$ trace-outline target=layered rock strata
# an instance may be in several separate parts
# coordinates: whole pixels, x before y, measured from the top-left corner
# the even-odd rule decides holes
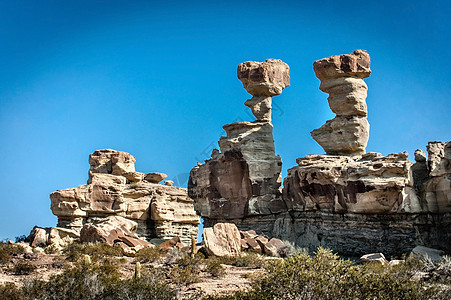
[[[195,209],[206,219],[237,219],[257,215],[267,215],[287,210],[281,198],[281,159],[275,152],[270,112],[271,97],[280,94],[285,87],[289,85],[289,67],[281,61],[271,59],[261,63],[253,62],[245,62],[238,66],[238,76],[246,90],[254,96],[246,105],[252,102],[251,108],[257,120],[253,122],[241,122],[225,125],[226,136],[220,138],[219,143],[220,151],[213,150],[212,157],[191,170],[189,182],[189,196],[195,200]]]
[[[333,56],[315,61],[313,67],[316,75],[321,81],[320,90],[329,94],[328,100],[330,109],[336,114],[335,118],[326,122],[323,126],[310,132],[312,136],[328,154],[337,155],[349,155],[365,153],[366,146],[369,138],[369,124],[367,120],[367,107],[366,103],[367,91],[367,86],[363,79],[369,76],[371,72],[370,67],[370,57],[366,51],[362,50],[356,50],[350,54]]]
[[[135,157],[125,152],[107,149],[95,151],[89,158],[90,167],[88,184],[54,192],[50,195],[52,212],[58,217],[58,226],[71,229],[80,232],[83,226],[88,223],[93,223],[110,216],[120,216],[137,223],[136,234],[140,237],[148,239],[155,238],[171,238],[178,235],[186,242],[197,236],[199,219],[193,207],[193,200],[188,197],[186,188],[157,184],[167,176],[161,173],[151,173],[145,174],[136,172],[134,167]]]
[[[368,88],[363,80],[370,75],[370,57],[365,51],[357,50],[350,54],[335,56],[314,62],[314,70],[321,83],[320,89],[329,94],[329,106],[337,116],[322,127],[312,132],[312,136],[326,151],[327,155],[308,155],[297,160],[297,165],[289,170],[284,182],[282,196],[279,190],[281,162],[275,155],[272,134],[272,125],[266,115],[254,114],[261,121],[236,123],[224,126],[227,133],[219,142],[221,151],[213,151],[212,158],[192,169],[187,193],[195,200],[195,208],[204,219],[205,228],[224,221],[234,223],[241,231],[254,230],[258,234],[290,241],[313,252],[319,246],[324,246],[345,255],[359,257],[364,254],[381,252],[390,257],[410,252],[417,244],[451,252],[451,142],[430,142],[427,147],[428,157],[420,149],[415,152],[415,163],[409,162],[407,153],[396,153],[385,156],[375,152],[365,153],[368,136],[367,107],[365,101]],[[239,66],[239,79],[244,78],[243,85],[254,93],[250,80],[254,63],[245,63]],[[255,240],[241,245],[258,249],[259,245]],[[273,74],[269,72],[258,71],[262,74]],[[266,85],[259,83],[258,87]]]

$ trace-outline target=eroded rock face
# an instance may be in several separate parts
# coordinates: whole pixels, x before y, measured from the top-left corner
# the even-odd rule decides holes
[[[199,218],[196,214],[193,207],[193,200],[188,197],[186,189],[178,187],[153,183],[149,180],[156,181],[163,177],[160,173],[151,173],[146,176],[142,173],[136,172],[134,166],[135,158],[127,153],[108,149],[106,150],[98,150],[91,154],[89,160],[91,165],[89,183],[75,188],[56,191],[50,194],[52,212],[58,217],[58,226],[75,230],[79,232],[86,223],[91,223],[95,220],[111,217],[122,217],[137,224],[136,232],[139,237],[150,239],[155,237],[162,238],[171,238],[175,236],[179,236],[186,241],[190,241],[192,236],[197,237]],[[116,224],[117,228],[122,225]]]
[[[451,141],[447,142],[429,142],[427,147],[428,155],[428,167],[429,175],[422,185],[422,191],[424,191],[424,197],[428,211],[436,213],[451,213]]]
[[[208,160],[202,165],[195,167],[191,170],[189,184],[189,196],[195,200],[195,207],[202,217],[218,219],[232,219],[255,215],[276,213],[285,209],[279,189],[281,182],[281,158],[275,155],[274,144],[272,134],[272,125],[268,123],[239,122],[223,126],[228,134],[219,141],[221,153]]]
[[[362,79],[369,76],[371,72],[370,67],[370,58],[367,52],[363,50],[355,50],[352,54],[339,55],[315,61],[313,65],[316,76],[321,80],[320,90],[329,94],[328,100],[330,109],[337,115],[334,119],[327,121],[325,125],[311,132],[312,137],[323,147],[327,154],[336,155],[352,155],[365,153],[365,149],[369,138],[369,124],[366,118],[367,114],[367,109],[366,100],[368,87]]]
[[[270,121],[271,96],[280,94],[284,88],[289,85],[289,67],[283,61],[270,59],[263,62],[246,62],[238,65],[238,78],[242,81],[244,88],[255,97],[246,102],[246,106],[250,106],[258,120],[253,122],[241,122],[224,125],[226,136],[219,139],[219,150],[213,150],[212,157],[191,170],[188,186],[190,197],[194,199],[196,209],[202,217],[206,218],[226,220],[246,217],[253,215],[262,215],[275,213],[286,210],[280,191],[281,179],[280,173],[282,164],[280,156],[275,154],[274,142],[272,133],[273,127]]]
[[[240,233],[237,228],[235,224],[229,223],[217,223],[211,228],[204,228],[203,235],[206,250],[209,254],[221,257],[224,256],[234,256],[238,255],[241,251],[241,240]]]
[[[403,211],[420,210],[420,204],[412,190],[412,184],[409,179],[409,171],[412,164],[407,158],[407,153],[391,154],[385,157],[378,153],[368,153],[361,156],[350,157],[346,156],[310,155],[297,160],[298,166],[288,170],[288,174],[284,181],[284,199],[290,209],[297,211],[313,211],[318,210],[333,213],[348,213],[385,214]]]

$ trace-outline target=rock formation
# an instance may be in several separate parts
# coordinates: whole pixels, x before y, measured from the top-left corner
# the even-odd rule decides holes
[[[196,210],[205,218],[220,219],[224,220],[242,218],[249,216],[271,214],[287,210],[281,198],[280,186],[281,182],[281,157],[275,154],[274,142],[272,133],[273,129],[271,122],[271,97],[280,94],[285,87],[289,85],[289,67],[280,60],[269,59],[264,62],[245,62],[238,66],[238,77],[247,91],[253,95],[252,99],[248,100],[246,105],[250,106],[257,120],[253,122],[241,122],[229,124],[223,127],[227,135],[219,140],[220,152],[214,149],[211,159],[206,160],[204,164],[200,164],[191,170],[189,184],[189,196],[195,200]]]
[[[106,149],[96,151],[90,155],[89,160],[90,166],[88,184],[54,192],[50,195],[52,212],[58,217],[58,226],[74,230],[79,233],[86,224],[95,224],[111,216],[118,216],[136,224],[135,229],[137,236],[149,240],[153,238],[171,238],[178,235],[184,242],[190,242],[192,236],[197,237],[199,219],[193,208],[193,200],[188,197],[186,189],[174,186],[157,184],[167,176],[162,173],[151,173],[145,174],[134,171],[135,157],[125,152]]]
[[[313,65],[316,76],[321,80],[320,90],[329,94],[328,100],[330,109],[337,115],[334,119],[328,121],[321,127],[312,131],[311,135],[323,148],[327,154],[336,155],[336,154],[345,155],[360,154],[365,153],[365,149],[369,138],[369,125],[367,119],[367,106],[365,101],[367,96],[367,84],[362,80],[370,75],[370,58],[367,52],[363,50],[357,50],[350,54],[333,56],[316,61]]]
[[[327,155],[310,155],[297,159],[297,165],[289,170],[284,182],[282,196],[279,192],[281,161],[275,154],[270,119],[270,97],[279,93],[289,82],[282,78],[288,78],[282,63],[269,60],[263,63],[247,62],[239,66],[238,75],[244,86],[254,97],[247,102],[258,120],[254,122],[243,122],[225,125],[227,136],[220,139],[219,144],[221,151],[213,151],[212,158],[193,168],[190,174],[188,193],[194,200],[195,209],[204,219],[205,226],[210,227],[225,220],[234,223],[242,231],[255,230],[258,234],[290,241],[312,251],[321,245],[345,255],[359,257],[364,254],[382,252],[389,256],[410,252],[417,244],[451,252],[451,143],[432,142],[427,146],[428,158],[420,149],[415,152],[415,164],[409,161],[407,153],[396,153],[385,156],[375,152],[365,153],[368,136],[367,107],[365,101],[368,88],[363,80],[370,75],[370,59],[367,51],[357,50],[350,54],[334,56],[314,62],[315,75],[321,80],[320,89],[329,94],[329,106],[337,116],[312,133],[313,138],[325,149]],[[265,248],[253,237],[243,236],[241,247],[259,252]]]
[[[280,60],[274,59],[268,59],[264,62],[258,62],[250,61],[242,63],[238,66],[237,75],[243,84],[243,86],[253,97],[245,102],[245,105],[249,107],[257,120],[271,122],[271,111],[272,97],[281,94],[283,89],[290,85],[289,66]]]

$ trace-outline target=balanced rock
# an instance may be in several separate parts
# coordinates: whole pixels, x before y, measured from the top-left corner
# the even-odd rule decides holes
[[[206,250],[211,255],[220,256],[218,257],[227,256],[235,256],[239,254],[241,250],[241,242],[240,233],[237,228],[235,224],[229,223],[217,223],[211,228],[204,228],[203,236]]]
[[[163,173],[155,172],[151,172],[153,173],[149,173],[145,174],[144,180],[145,180],[152,183],[158,183],[167,178],[167,175]]]
[[[260,62],[250,61],[239,64],[237,71],[238,78],[243,84],[243,86],[253,97],[245,102],[245,105],[251,108],[252,112],[257,119],[257,120],[271,122],[271,112],[272,96],[280,95],[283,89],[289,86],[290,84],[289,66],[281,60],[275,59],[268,59],[264,62]]]
[[[363,50],[356,50],[350,54],[334,56],[316,61],[313,65],[316,76],[321,80],[320,90],[329,94],[328,100],[331,110],[337,115],[334,119],[327,121],[325,125],[311,132],[312,137],[323,147],[327,154],[337,155],[352,155],[365,153],[365,149],[369,138],[369,125],[366,118],[367,114],[367,109],[366,100],[368,87],[362,79],[369,76],[371,72],[370,67],[370,58],[367,52]]]

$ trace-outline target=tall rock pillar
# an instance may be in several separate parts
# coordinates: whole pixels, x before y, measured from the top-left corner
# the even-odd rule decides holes
[[[281,198],[281,159],[275,152],[271,120],[271,109],[272,97],[280,94],[285,87],[289,86],[289,66],[280,60],[269,59],[264,62],[245,62],[238,66],[237,74],[244,87],[253,97],[246,101],[245,105],[250,107],[257,120],[253,122],[240,122],[224,125],[226,136],[221,137],[219,141],[220,151],[214,150],[210,159],[206,160],[204,164],[199,164],[191,170],[188,186],[189,194],[195,201],[195,208],[209,225],[224,220],[237,220],[250,216],[267,215],[286,210],[285,204]]]
[[[365,50],[356,50],[350,54],[332,56],[314,62],[313,67],[316,75],[321,81],[320,90],[329,94],[328,100],[330,109],[336,114],[336,117],[328,121],[318,129],[311,131],[312,138],[320,144],[327,154],[336,155],[353,155],[365,153],[366,146],[369,138],[369,124],[367,120],[367,109],[366,100],[368,88],[363,79],[370,76],[370,56]]]

